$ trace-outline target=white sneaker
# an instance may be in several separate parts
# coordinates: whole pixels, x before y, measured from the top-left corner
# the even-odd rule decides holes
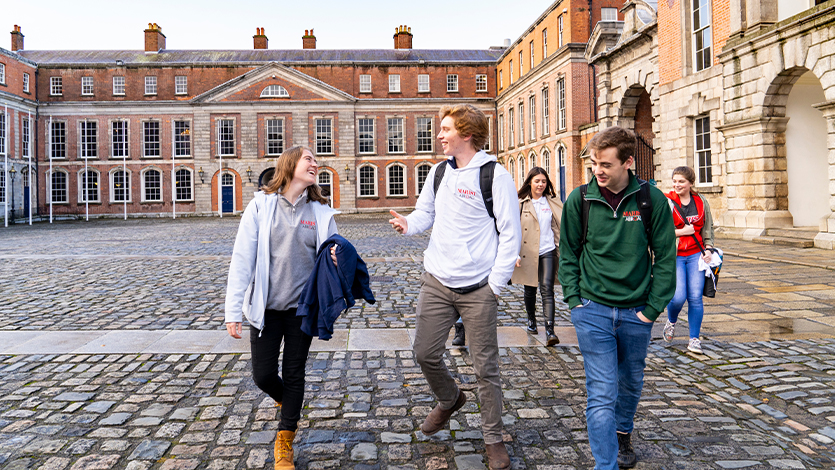
[[[668,319],[663,330],[663,337],[666,342],[672,342],[674,337],[675,327],[676,323],[671,323]]]
[[[702,348],[701,347],[701,343],[699,338],[690,338],[688,347],[687,349],[692,352],[695,353],[699,354],[703,354]]]

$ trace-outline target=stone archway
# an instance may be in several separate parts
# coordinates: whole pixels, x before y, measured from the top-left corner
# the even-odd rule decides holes
[[[627,89],[622,98],[619,109],[618,125],[634,131],[638,140],[635,159],[635,172],[638,177],[645,180],[655,180],[654,141],[654,135],[653,126],[654,122],[651,97],[646,88],[640,85],[633,85]]]

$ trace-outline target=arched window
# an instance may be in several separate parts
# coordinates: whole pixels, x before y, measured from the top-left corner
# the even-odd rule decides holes
[[[162,174],[160,170],[153,168],[145,170],[142,174],[142,202],[158,202],[162,201]]]
[[[0,168],[0,203],[6,203],[6,172],[5,168]],[[0,125],[4,125],[1,121]]]
[[[125,172],[123,168],[119,167],[110,172],[110,201],[122,203],[125,202],[131,202],[131,175],[129,171]]]
[[[174,183],[175,187],[175,199],[178,201],[189,201],[193,200],[192,177],[192,169],[183,167],[179,169],[175,172],[175,179]]]
[[[406,168],[404,165],[397,163],[393,163],[387,169],[387,196],[406,196]]]
[[[551,163],[550,152],[546,149],[542,151],[542,167],[549,173],[549,177],[552,173],[552,169],[550,167]]]
[[[79,173],[79,203],[90,202],[100,202],[99,183],[99,172],[96,170],[88,168],[87,170],[81,170]]]
[[[261,98],[284,97],[289,97],[289,94],[285,88],[279,85],[270,85],[263,89],[260,95]]]
[[[416,166],[415,170],[416,174],[416,186],[418,196],[422,191],[430,170],[431,170],[431,164],[427,163],[423,163]]]
[[[62,170],[54,170],[51,174],[49,179],[50,183],[49,191],[51,196],[51,203],[68,203],[68,173]]]
[[[519,170],[519,179],[520,183],[524,182],[526,175],[525,160],[524,156],[519,156],[518,158]]]
[[[234,186],[234,177],[232,174],[228,173],[224,173],[222,174],[222,178],[221,185],[224,186]]]
[[[508,171],[514,181],[516,180],[515,167],[515,162],[511,157],[508,162]]]
[[[531,168],[531,169],[537,166],[537,161],[535,153],[531,152],[529,156],[530,165],[529,168]]]
[[[332,197],[332,174],[329,170],[323,169],[319,171],[317,178],[317,182],[320,188],[322,196],[328,201],[328,205],[332,207],[333,206]]]
[[[366,164],[358,167],[359,196],[377,196],[377,187],[376,183],[377,175],[377,168],[371,164]]]

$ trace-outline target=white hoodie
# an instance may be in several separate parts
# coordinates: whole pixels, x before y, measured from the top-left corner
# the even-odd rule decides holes
[[[519,207],[515,186],[509,173],[500,165],[496,165],[493,182],[493,210],[496,217],[496,225],[487,212],[480,189],[480,167],[487,162],[496,161],[495,157],[480,150],[465,168],[454,169],[451,164],[446,169],[436,196],[433,189],[435,172],[440,164],[436,165],[430,170],[414,211],[406,217],[408,224],[407,236],[417,234],[432,228],[429,245],[424,254],[425,270],[447,287],[458,288],[476,284],[489,275],[489,284],[494,293],[498,295],[511,277],[521,245],[521,229]]]

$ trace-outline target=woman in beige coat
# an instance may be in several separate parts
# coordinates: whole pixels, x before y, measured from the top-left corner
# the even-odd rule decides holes
[[[524,285],[524,300],[528,319],[527,332],[537,334],[537,326],[535,313],[537,287],[542,298],[543,312],[545,317],[546,345],[551,346],[559,344],[559,339],[554,333],[554,322],[555,308],[554,287],[559,261],[559,253],[560,221],[562,213],[562,204],[556,197],[553,186],[545,170],[540,167],[534,167],[529,172],[523,184],[518,191],[520,206],[522,234],[522,244],[516,267],[511,282]]]

